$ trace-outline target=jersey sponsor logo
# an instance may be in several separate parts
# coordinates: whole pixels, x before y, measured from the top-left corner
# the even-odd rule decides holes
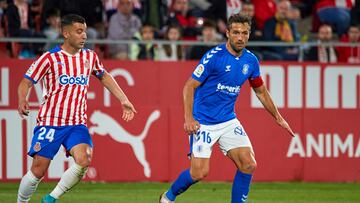
[[[244,64],[242,70],[242,72],[245,76],[247,74],[249,69],[249,65],[248,64]]]
[[[230,67],[231,69],[231,65],[227,65],[225,69],[225,72],[230,72],[231,71]]]
[[[217,91],[218,91],[229,94],[238,94],[240,91],[240,86],[232,86],[224,85],[220,83],[218,83],[217,88],[216,92]]]
[[[194,74],[196,77],[200,77],[204,71],[204,69],[205,69],[203,64],[199,64],[196,68],[194,72]]]
[[[87,85],[88,83],[88,76],[82,75],[74,77],[75,76],[69,76],[65,74],[64,74],[60,76],[59,79],[60,84],[65,85],[69,84],[72,85],[76,84],[77,85]]]

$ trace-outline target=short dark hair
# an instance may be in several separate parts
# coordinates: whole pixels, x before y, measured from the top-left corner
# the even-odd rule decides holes
[[[50,9],[48,13],[47,18],[54,17],[60,17],[60,10],[56,8],[51,8],[53,9]]]
[[[205,19],[202,26],[204,27],[202,28],[206,27],[216,29],[217,27],[216,23],[214,21],[207,19]]]
[[[234,14],[229,17],[227,24],[227,29],[230,30],[232,24],[235,23],[248,23],[248,24],[251,28],[251,20],[250,16],[244,14],[236,13],[238,14]]]
[[[66,26],[72,25],[74,23],[80,23],[85,24],[85,19],[81,16],[74,14],[69,14],[64,16],[63,16],[61,20],[61,28],[62,28]]]

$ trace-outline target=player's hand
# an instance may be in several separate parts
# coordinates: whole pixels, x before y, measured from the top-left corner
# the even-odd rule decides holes
[[[128,100],[127,100],[123,102],[122,103],[123,112],[122,119],[123,119],[127,122],[133,119],[134,115],[134,113],[138,113],[137,112],[134,107],[132,103]]]
[[[185,119],[184,128],[185,132],[189,135],[194,134],[196,134],[200,127],[200,126],[199,122],[192,118],[190,119]]]
[[[29,114],[29,106],[27,101],[25,99],[24,101],[20,101],[19,104],[18,108],[18,112],[21,118],[24,118],[24,116],[28,116]]]
[[[287,123],[285,119],[280,116],[276,121],[280,126],[287,130],[289,134],[293,137],[295,137],[295,135],[288,123]]]

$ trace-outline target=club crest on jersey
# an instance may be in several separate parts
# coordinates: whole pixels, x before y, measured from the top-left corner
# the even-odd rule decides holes
[[[193,72],[195,76],[200,77],[204,71],[204,65],[203,64],[199,64],[196,68],[194,72]]]
[[[41,146],[40,142],[36,142],[36,143],[33,148],[33,149],[35,152],[39,152],[41,150]]]
[[[85,69],[89,69],[90,68],[90,64],[89,60],[86,59],[84,65]]]
[[[244,64],[242,69],[242,73],[245,75],[248,73],[249,69],[249,65],[248,64]]]

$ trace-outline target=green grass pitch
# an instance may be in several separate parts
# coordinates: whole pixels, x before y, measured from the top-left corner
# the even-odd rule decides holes
[[[249,200],[250,203],[301,203],[305,202],[318,203],[360,203],[360,183],[304,183],[292,182],[290,183],[256,183],[252,184]],[[166,190],[170,184],[168,183],[95,183],[83,182],[78,184],[75,188],[61,198],[60,203],[136,203],[157,203],[159,194]],[[230,203],[231,183],[213,183],[206,182],[200,183],[193,186],[185,193],[178,197],[176,203]],[[18,183],[0,183],[0,203],[16,202]],[[56,183],[41,183],[30,202],[40,202],[41,197],[52,190]]]

